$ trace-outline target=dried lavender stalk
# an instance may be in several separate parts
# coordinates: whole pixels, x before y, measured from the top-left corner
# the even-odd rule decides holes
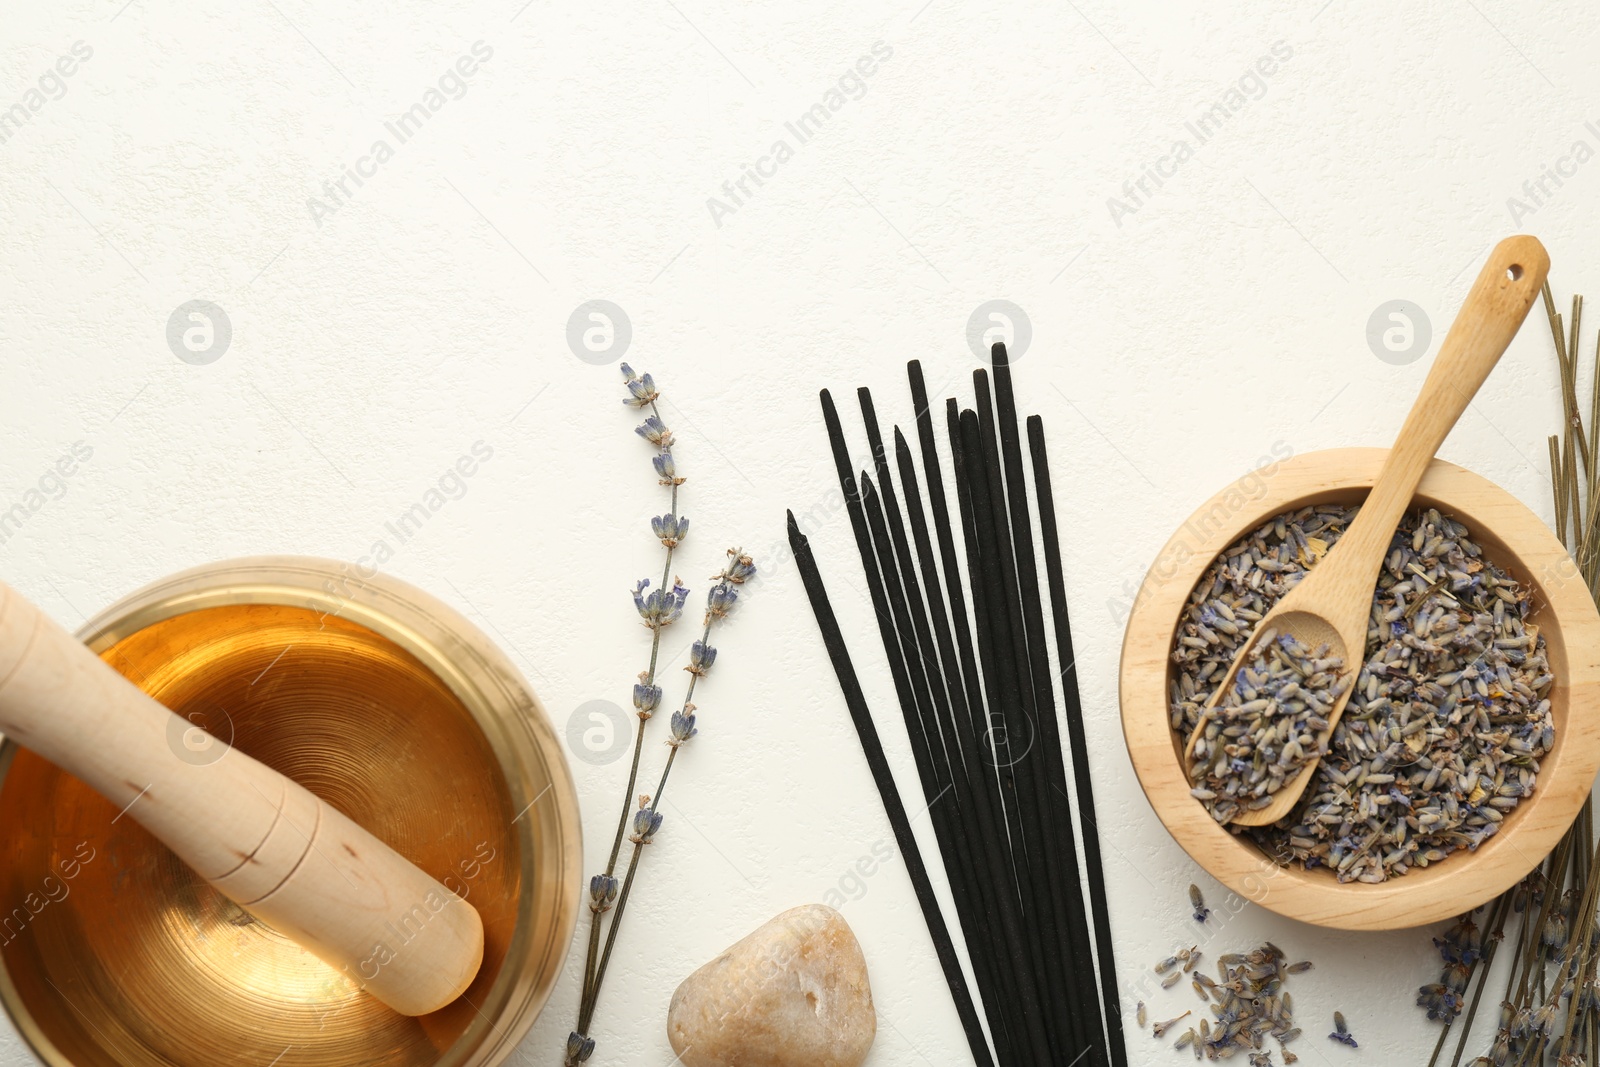
[[[1600,897],[1600,852],[1594,852],[1593,803],[1589,799],[1555,850],[1522,883],[1488,904],[1485,929],[1480,935],[1472,916],[1464,916],[1435,942],[1446,965],[1440,982],[1421,987],[1418,1002],[1431,1018],[1445,1022],[1429,1067],[1438,1064],[1447,1038],[1461,1013],[1460,1035],[1450,1064],[1458,1066],[1471,1039],[1486,1051],[1473,1064],[1531,1065],[1552,1062],[1559,1067],[1578,1067],[1600,1063],[1600,986],[1595,973],[1600,957],[1600,932],[1594,920]],[[1600,482],[1600,348],[1597,344],[1586,429],[1577,388],[1582,297],[1573,298],[1571,332],[1565,327],[1547,284],[1542,294],[1557,359],[1562,390],[1562,432],[1549,438],[1556,533],[1575,560],[1575,572],[1594,596],[1600,585],[1600,510],[1595,507]],[[1474,1030],[1478,1007],[1488,984],[1490,967],[1508,934],[1516,935],[1497,1022],[1486,1035]],[[1474,989],[1463,1013],[1463,1000],[1469,987]]]
[[[714,623],[725,618],[738,599],[738,587],[756,574],[752,560],[737,549],[729,550],[727,560],[708,595],[701,637],[692,644],[687,671],[692,675],[681,708],[672,715],[668,744],[670,752],[654,796],[642,795],[634,802],[646,726],[659,705],[663,690],[656,684],[662,631],[680,618],[689,592],[675,577],[667,587],[675,550],[686,536],[690,520],[677,514],[678,489],[686,480],[678,474],[671,451],[674,436],[661,417],[657,402],[660,395],[650,374],[638,375],[625,363],[620,367],[628,394],[624,405],[651,412],[636,428],[636,433],[657,450],[651,461],[660,485],[669,489],[669,511],[650,520],[651,532],[666,550],[660,585],[652,591],[649,578],[640,580],[632,592],[636,611],[652,635],[649,665],[632,689],[637,722],[632,763],[621,815],[605,871],[592,877],[589,884],[590,928],[576,1029],[569,1034],[563,1053],[563,1067],[574,1067],[589,1060],[597,1045],[589,1033],[601,989],[645,845],[652,842],[664,819],[657,809],[679,749],[698,734],[693,696],[696,684],[711,669],[718,651],[708,643]],[[618,884],[616,869],[625,835],[634,846],[624,879]],[[608,912],[612,914],[601,953],[602,924]]]

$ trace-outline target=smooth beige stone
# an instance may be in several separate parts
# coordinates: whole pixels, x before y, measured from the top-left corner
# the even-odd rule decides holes
[[[852,931],[838,911],[821,905],[806,905],[780,914],[686,978],[673,995],[668,1018],[668,1039],[685,1067],[860,1067],[875,1038],[876,1022],[864,957]]]

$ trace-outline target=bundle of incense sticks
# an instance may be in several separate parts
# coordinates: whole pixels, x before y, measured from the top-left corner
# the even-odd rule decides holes
[[[857,392],[873,471],[854,472],[839,415],[827,390],[820,394],[824,418],[880,634],[988,1031],[967,982],[810,545],[790,512],[789,537],[802,579],[920,903],[976,1064],[1126,1067],[1126,1059],[1096,819],[1042,422],[1035,415],[1026,421],[1031,464],[1025,466],[1007,351],[998,343],[992,350],[993,397],[987,370],[975,370],[973,409],[946,400],[945,436],[953,462],[953,502],[947,494],[933,416],[919,362],[907,365],[922,469],[898,426],[891,458],[868,390]],[[1051,658],[1029,498],[1031,468],[1056,658]],[[1069,791],[1057,714],[1065,718],[1074,782]]]

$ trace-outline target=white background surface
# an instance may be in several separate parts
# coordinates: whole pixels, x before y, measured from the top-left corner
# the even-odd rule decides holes
[[[1385,364],[1367,348],[1365,322],[1383,301],[1411,300],[1432,319],[1436,345],[1491,241],[1522,228],[1546,240],[1558,296],[1600,289],[1594,209],[1600,162],[1588,161],[1518,224],[1506,201],[1581,140],[1600,149],[1594,66],[1600,23],[1579,3],[1477,1],[1175,4],[919,2],[788,5],[646,0],[596,7],[496,1],[367,5],[263,0],[205,8],[163,0],[11,5],[0,51],[0,110],[81,40],[94,54],[0,151],[0,511],[11,506],[78,440],[94,456],[0,548],[0,572],[69,627],[150,580],[206,560],[274,551],[356,559],[477,440],[494,456],[384,569],[448,600],[497,636],[523,666],[560,727],[587,700],[626,701],[647,649],[626,589],[659,563],[644,521],[663,507],[612,367],[580,362],[564,340],[567,317],[583,300],[614,300],[633,322],[628,359],[664,386],[693,529],[680,570],[699,598],[724,546],[737,541],[771,564],[783,540],[783,508],[804,513],[829,499],[833,475],[814,395],[873,385],[885,421],[907,418],[902,362],[923,358],[932,389],[970,391],[966,322],[980,302],[1003,297],[1026,309],[1034,337],[1018,366],[1019,403],[1047,419],[1122,968],[1129,980],[1192,935],[1182,889],[1199,874],[1155,820],[1132,779],[1114,709],[1121,602],[1183,516],[1281,442],[1296,451],[1389,441],[1429,363]],[[775,563],[742,605],[700,703],[702,734],[673,775],[664,832],[648,860],[596,1023],[597,1063],[667,1065],[666,1004],[685,974],[782,908],[822,899],[889,831],[791,564]],[[1409,1003],[1438,970],[1425,932],[1337,937],[1250,907],[1214,936],[1210,956],[1269,937],[1318,968],[1295,983],[1303,1064],[1419,1062],[1436,1033]],[[881,1022],[874,1067],[964,1063],[959,1029],[898,856],[844,908],[867,953]],[[1551,343],[1536,316],[1443,450],[1549,514],[1544,439],[1558,421]],[[811,531],[905,790],[917,791],[842,509]],[[1114,222],[1107,204],[1279,40],[1293,56],[1138,212]],[[480,39],[494,51],[466,87],[319,226],[306,206]],[[894,51],[853,99],[719,227],[705,201],[754,162],[877,41]],[[196,297],[220,304],[232,322],[232,346],[211,365],[181,363],[164,339],[172,309]],[[575,762],[592,862],[604,856],[626,765]],[[553,1064],[575,1012],[578,955],[515,1062]],[[1349,1016],[1360,1052],[1323,1040],[1333,1008]],[[1151,997],[1154,1019],[1193,1000],[1175,993]],[[5,1029],[0,1064],[32,1062]],[[1173,1055],[1134,1035],[1134,1063]]]

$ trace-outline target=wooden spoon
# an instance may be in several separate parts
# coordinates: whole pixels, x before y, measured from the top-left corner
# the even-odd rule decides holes
[[[1468,294],[1369,495],[1349,527],[1323,559],[1266,614],[1254,632],[1289,635],[1314,650],[1328,645],[1328,655],[1342,658],[1347,684],[1327,716],[1328,726],[1319,739],[1319,749],[1327,745],[1354,688],[1352,676],[1362,665],[1374,590],[1395,531],[1428,464],[1516,334],[1545,281],[1550,261],[1544,247],[1534,236],[1514,236],[1497,244]],[[1314,758],[1272,795],[1270,803],[1255,810],[1241,810],[1229,820],[1236,825],[1266,825],[1285,817],[1300,799],[1320,761]],[[1206,707],[1208,712],[1230,688],[1238,671],[1256,643],[1254,638],[1239,651]],[[1186,764],[1210,719],[1205,712],[1185,748]]]

